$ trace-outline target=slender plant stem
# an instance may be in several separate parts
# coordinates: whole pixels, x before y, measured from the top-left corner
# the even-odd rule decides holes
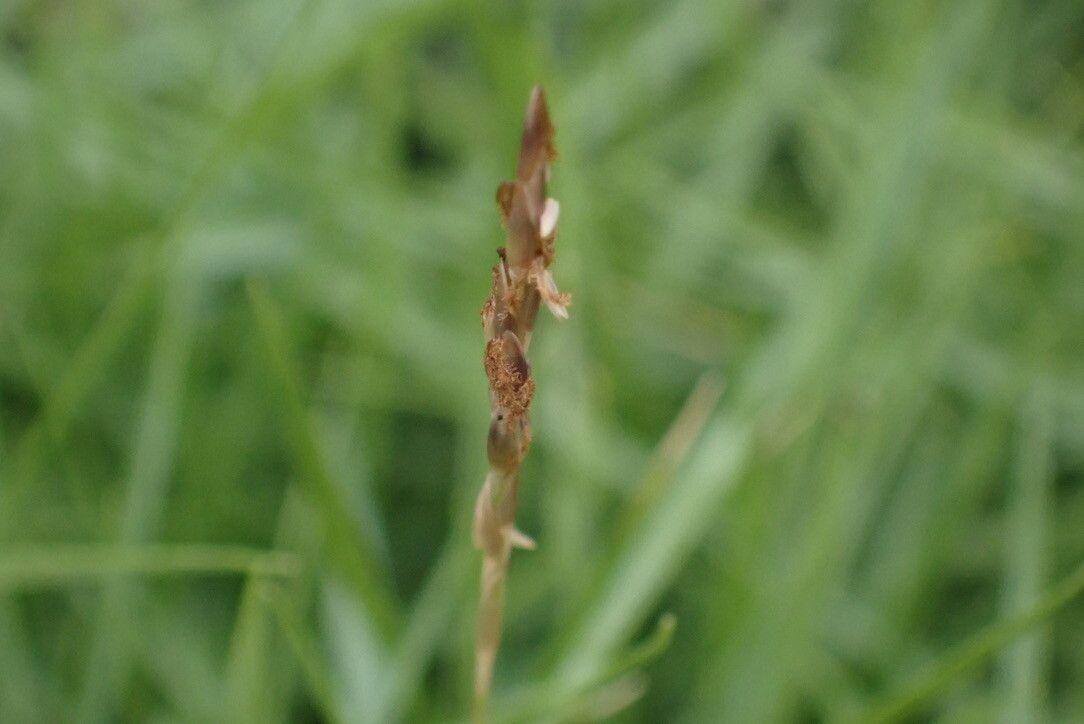
[[[486,555],[483,561],[482,578],[478,620],[477,655],[475,675],[474,714],[475,721],[484,721],[487,715],[493,670],[500,638],[503,614],[503,602],[509,555],[501,557]]]

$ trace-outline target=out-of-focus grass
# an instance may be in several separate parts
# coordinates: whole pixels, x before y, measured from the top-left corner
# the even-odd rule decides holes
[[[492,190],[511,172],[523,106],[533,82],[548,88],[561,152],[553,183],[563,211],[557,273],[576,298],[571,321],[547,324],[537,343],[535,440],[524,478],[520,524],[541,546],[513,561],[493,715],[496,720],[742,721],[845,720],[906,714],[956,721],[1073,721],[1084,709],[1084,605],[1079,594],[1084,527],[1084,9],[1074,0],[897,2],[461,3],[240,0],[224,3],[14,0],[0,7],[0,721],[231,720],[423,721],[462,718],[467,711],[477,562],[467,532],[471,499],[483,475],[486,405],[477,314],[500,233]]]

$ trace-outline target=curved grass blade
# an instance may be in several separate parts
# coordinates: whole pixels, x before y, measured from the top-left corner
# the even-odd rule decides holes
[[[0,553],[0,591],[7,592],[55,588],[89,582],[98,583],[120,576],[164,577],[193,576],[252,575],[275,578],[291,578],[301,574],[301,560],[291,553],[279,551],[269,551],[233,546],[191,545],[123,547],[109,546],[77,546],[65,545],[28,548],[8,548]]]
[[[1049,618],[1084,592],[1084,561],[1073,572],[1044,596],[1032,607],[1016,616],[997,622],[951,650],[943,657],[918,673],[892,697],[859,720],[871,722],[888,722],[899,721],[927,703],[943,691],[961,676],[982,663],[1020,635]]]
[[[400,625],[395,594],[378,564],[380,558],[370,542],[347,513],[349,507],[329,468],[312,422],[304,403],[297,373],[289,348],[281,316],[264,284],[253,280],[248,287],[249,299],[256,318],[258,331],[262,339],[273,384],[281,407],[281,418],[285,426],[283,434],[292,451],[297,473],[311,495],[327,528],[327,553],[333,565],[349,584],[372,618],[378,632],[386,642]]]

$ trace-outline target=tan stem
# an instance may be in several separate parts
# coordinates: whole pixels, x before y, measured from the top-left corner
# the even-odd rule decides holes
[[[529,103],[515,180],[500,184],[496,197],[507,236],[507,246],[498,250],[498,260],[492,271],[492,289],[480,313],[486,338],[484,366],[489,384],[491,417],[486,449],[490,467],[475,508],[473,538],[483,555],[475,669],[474,721],[485,722],[501,633],[504,587],[512,547],[534,549],[534,541],[514,528],[519,469],[530,443],[531,432],[528,412],[535,387],[526,353],[541,301],[558,317],[567,318],[568,296],[559,292],[549,271],[557,232],[558,202],[545,196],[550,164],[555,157],[552,127],[541,87],[533,89]]]
[[[516,476],[513,472],[491,469],[487,475],[476,505],[474,525],[475,543],[484,553],[481,577],[476,646],[474,706],[474,722],[485,722],[495,660],[500,641],[503,612],[504,585],[510,557],[515,510]]]
[[[474,705],[474,722],[485,722],[492,681],[494,665],[501,635],[504,589],[510,555],[510,545],[505,545],[497,556],[487,555],[483,558],[476,649]]]

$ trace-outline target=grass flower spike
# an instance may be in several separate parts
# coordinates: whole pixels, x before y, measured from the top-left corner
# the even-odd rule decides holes
[[[500,637],[504,583],[512,548],[534,548],[534,542],[514,527],[519,470],[531,440],[529,409],[535,387],[527,355],[537,313],[543,304],[558,318],[568,318],[569,297],[559,292],[551,273],[559,210],[557,201],[545,195],[551,164],[556,155],[553,144],[554,131],[541,87],[534,87],[527,111],[515,179],[501,184],[497,191],[497,202],[506,234],[506,246],[498,250],[498,261],[492,271],[492,288],[481,313],[485,337],[484,365],[489,384],[491,420],[488,436],[489,469],[474,510],[473,541],[483,554],[475,671],[475,719],[484,719]]]

